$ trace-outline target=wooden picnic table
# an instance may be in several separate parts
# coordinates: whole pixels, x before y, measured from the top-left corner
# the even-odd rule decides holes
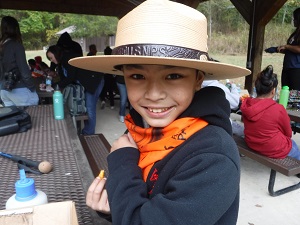
[[[296,109],[287,109],[287,112],[289,116],[291,121],[297,122],[300,123],[300,111]]]
[[[40,175],[29,173],[26,176],[35,179],[36,188],[42,190],[47,194],[49,203],[71,200],[75,202],[79,225],[87,224],[90,225],[106,225],[110,223],[100,218],[95,212],[87,207],[85,202],[85,198],[87,190],[94,177],[91,169],[70,116],[66,114],[64,120],[55,120],[53,114],[53,105],[39,105],[29,107],[25,110],[31,115],[32,124],[32,128],[26,132],[22,133],[18,133],[0,137],[1,151],[10,154],[19,155],[38,162],[45,160],[51,162],[54,170],[47,174]],[[0,210],[5,209],[5,203],[9,197],[15,193],[14,183],[19,179],[19,173],[17,163],[0,156],[0,172],[1,176],[0,189],[5,191],[0,191]]]

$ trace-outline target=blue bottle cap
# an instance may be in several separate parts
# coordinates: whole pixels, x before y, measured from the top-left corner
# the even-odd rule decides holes
[[[26,178],[25,170],[24,169],[20,169],[22,170],[19,170],[20,176],[20,180],[19,180],[15,183],[16,195],[15,197],[17,201],[28,201],[36,197],[37,193],[35,187],[35,183],[33,179],[31,178]]]

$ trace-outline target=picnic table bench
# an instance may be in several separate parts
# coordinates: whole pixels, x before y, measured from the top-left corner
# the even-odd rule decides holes
[[[77,130],[77,134],[80,135],[82,130],[84,126],[84,121],[88,120],[88,116],[86,112],[85,114],[78,115],[74,117],[75,120],[74,125]]]
[[[276,171],[277,172],[281,173],[287,176],[293,176],[299,174],[300,174],[300,161],[294,158],[287,156],[286,158],[282,159],[275,159],[264,156],[254,151],[250,148],[247,145],[244,139],[244,138],[234,135],[233,136],[233,137],[236,143],[240,153],[270,168],[271,169],[268,187],[268,191],[270,195],[274,197],[277,196],[284,194],[297,189],[300,188],[300,182],[296,184],[287,187],[276,191],[274,191],[274,187],[276,175]]]
[[[101,169],[105,171],[105,175],[107,178],[108,174],[108,170],[107,161],[106,159],[110,151],[111,146],[103,134],[99,133],[101,134],[87,135],[80,135],[79,138],[91,168],[94,176],[97,177]]]

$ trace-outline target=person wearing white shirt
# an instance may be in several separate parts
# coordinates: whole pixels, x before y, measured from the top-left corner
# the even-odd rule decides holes
[[[240,99],[240,95],[237,87],[236,84],[232,83],[231,85],[231,89],[230,89],[226,86],[217,80],[204,80],[202,84],[202,88],[204,88],[208,86],[213,86],[221,88],[225,93],[226,98],[228,101],[230,105],[231,110],[237,110],[239,107]],[[232,130],[234,135],[235,134],[239,136],[244,136],[244,127],[235,121],[234,122],[231,118],[230,120],[232,125]]]
[[[231,86],[231,90],[223,84],[217,80],[204,80],[202,84],[202,88],[206,87],[207,86],[215,86],[220,88],[225,92],[226,98],[229,101],[230,107],[233,110],[237,109],[239,107],[240,99],[240,95],[237,87],[236,84],[232,83]]]

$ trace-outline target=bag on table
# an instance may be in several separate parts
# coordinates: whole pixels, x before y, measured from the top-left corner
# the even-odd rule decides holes
[[[12,106],[8,107],[0,107],[0,136],[4,136],[10,134],[24,132],[31,128],[32,127],[31,118],[29,114],[25,111],[15,106]]]
[[[64,88],[63,93],[64,103],[68,108],[71,115],[71,116],[75,116],[85,114],[87,111],[85,101],[85,93],[84,88],[82,85],[78,84],[70,84]]]

